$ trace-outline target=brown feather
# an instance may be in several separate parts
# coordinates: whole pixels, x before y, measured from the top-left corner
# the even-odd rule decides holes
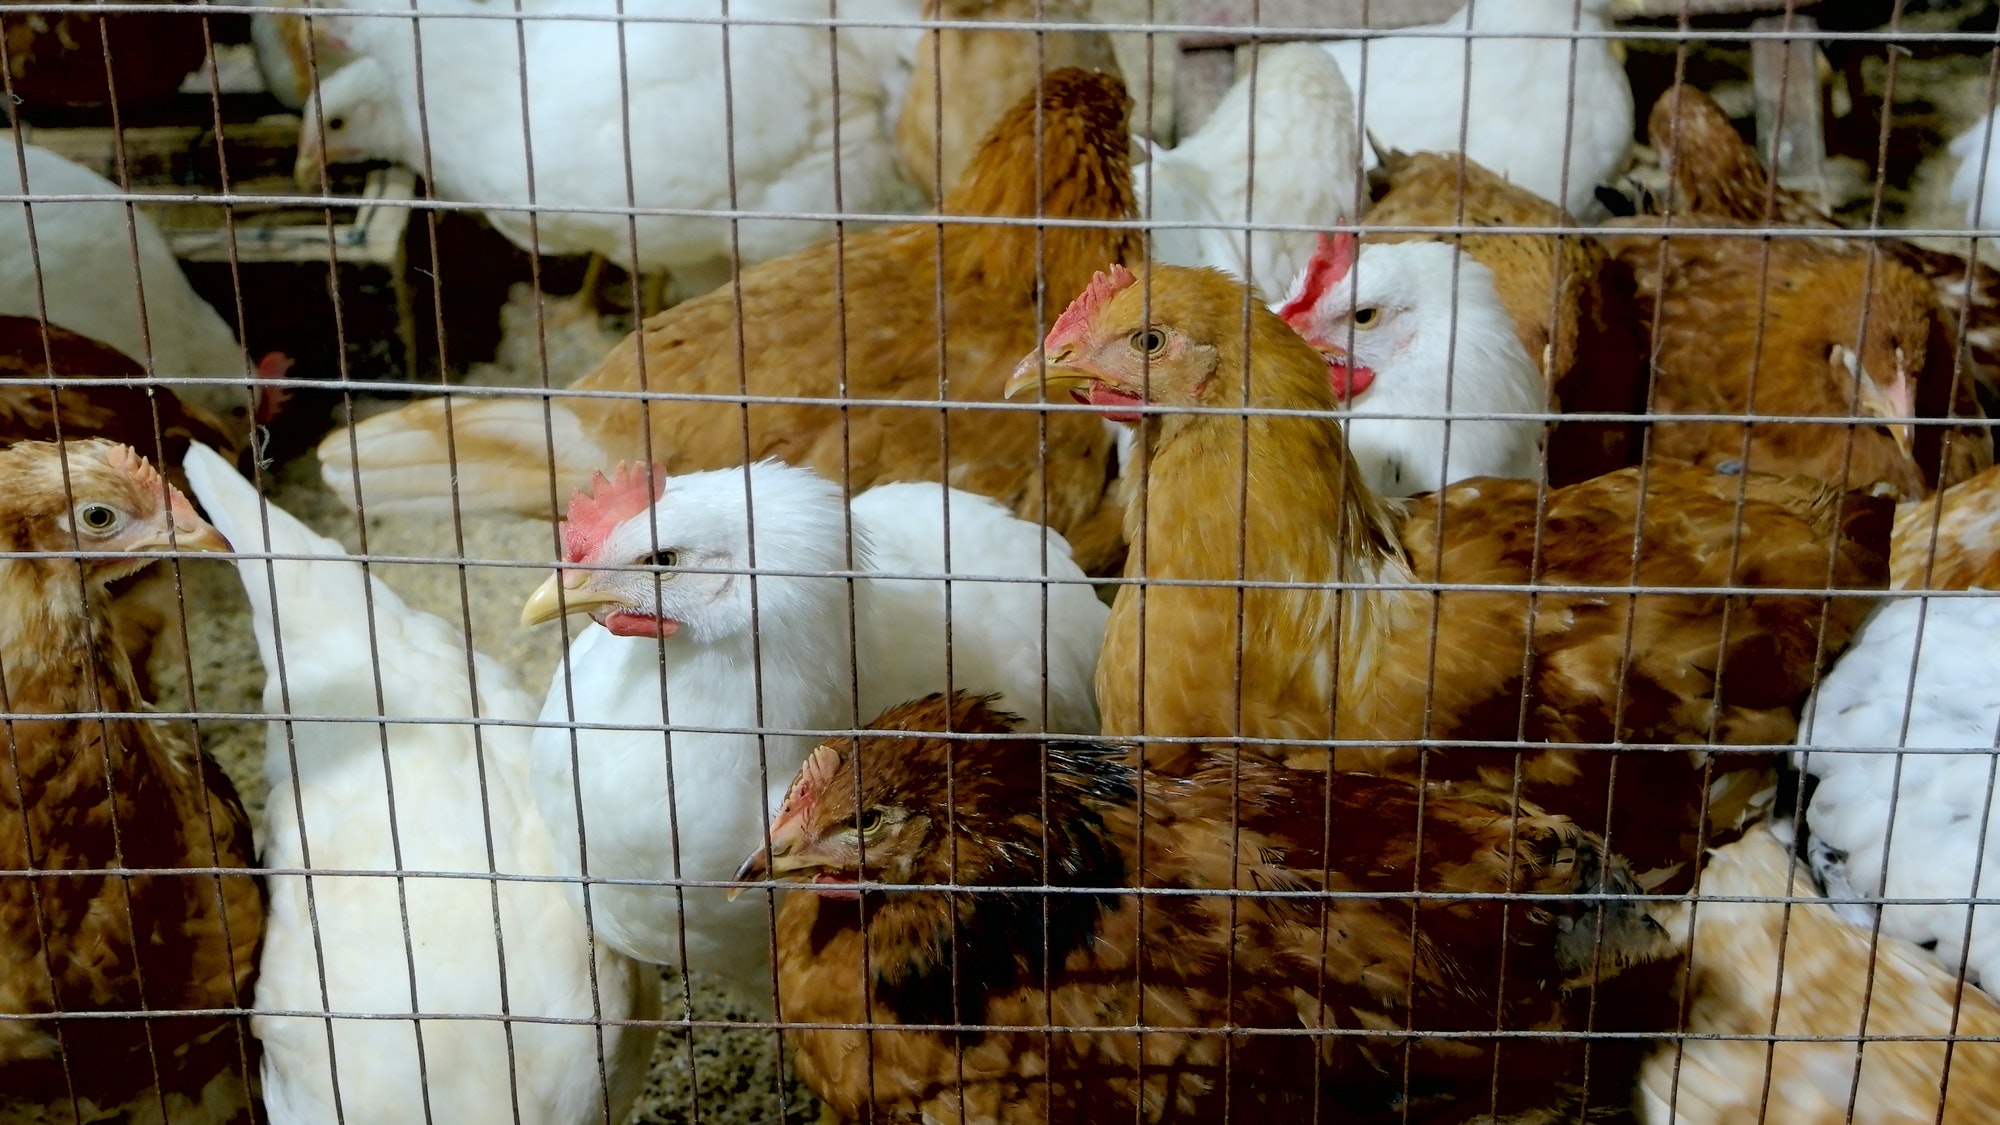
[[[564,495],[594,468],[625,459],[657,460],[671,473],[726,467],[764,456],[811,467],[857,492],[880,483],[931,479],[994,497],[1020,515],[1065,533],[1093,524],[1110,479],[1112,444],[1097,418],[961,408],[996,401],[1014,365],[1092,272],[1139,255],[1137,231],[1085,227],[917,222],[848,236],[743,271],[741,281],[653,316],[570,389],[619,395],[554,399],[557,422],[555,487]],[[1118,78],[1071,69],[1055,73],[1003,116],[943,204],[951,216],[1120,220],[1132,214],[1128,99]],[[420,476],[455,464],[467,504],[547,516],[552,493],[543,405],[529,400],[453,400],[450,409],[456,447],[446,445],[447,402],[434,398],[355,426],[362,483],[374,508],[393,477],[416,480],[403,495],[436,499],[451,495],[446,477]],[[644,390],[710,396],[777,396],[813,401],[743,405],[711,399],[638,402],[630,393]],[[1077,544],[1079,564],[1099,573],[1117,562],[1118,545],[1100,532]],[[321,444],[322,460],[336,476],[352,463],[345,429]],[[959,409],[868,405],[879,399],[954,403]],[[1045,279],[1050,301],[1045,307],[1036,287]]]
[[[1299,773],[1208,754],[1185,778],[1140,778],[1114,745],[886,735],[831,742],[841,758],[799,831],[800,854],[824,863],[818,881],[990,887],[976,892],[863,891],[858,899],[787,893],[778,918],[780,1009],[787,1022],[1065,1027],[1066,1031],[790,1031],[800,1074],[842,1119],[1010,1122],[1301,1119],[1313,1109],[1348,1122],[1534,1120],[1598,1120],[1623,1110],[1636,1053],[1598,1045],[1585,1112],[1582,1041],[1532,1038],[1500,1045],[1480,1031],[1562,1031],[1584,1026],[1591,980],[1615,992],[1622,968],[1666,953],[1664,934],[1632,904],[1597,907],[1557,896],[1637,890],[1623,865],[1565,819],[1387,778]],[[939,695],[889,710],[873,725],[907,731],[1007,732],[1018,722],[961,695],[948,707]],[[1286,891],[1295,897],[1133,895],[1132,889]],[[1399,897],[1414,889],[1437,894],[1518,892],[1517,901]],[[1402,1040],[1401,1029],[1466,1034]],[[1145,1040],[1101,1027],[1148,1026]],[[1354,898],[1317,898],[1314,891],[1361,892]],[[1006,891],[1049,883],[1063,892]]]
[[[243,1120],[257,1053],[244,1019],[172,1015],[176,1010],[248,1008],[261,932],[263,903],[247,815],[228,780],[174,722],[33,716],[141,709],[128,660],[106,624],[104,581],[135,561],[29,557],[0,561],[0,599],[8,608],[0,639],[0,704],[16,716],[0,734],[0,871],[76,871],[39,879],[0,878],[0,1013],[29,1016],[56,1012],[155,1012],[146,1018],[0,1020],[0,1090],[15,1099],[66,1106],[72,1093],[98,1109],[147,1108],[163,1095],[171,1111],[208,1100],[208,1108],[237,1107]],[[0,514],[0,543],[10,552],[72,551],[68,496],[111,503],[133,512],[158,510],[159,488],[117,468],[108,442],[68,443],[69,492],[52,444],[20,443],[0,452],[0,472],[9,482],[9,499]],[[235,875],[173,874],[175,868],[237,868]],[[162,873],[118,876],[94,872],[119,866]]]
[[[1393,507],[1372,494],[1352,469],[1333,419],[1315,414],[1149,414],[1135,468],[1145,476],[1128,512],[1128,577],[1193,583],[1119,589],[1096,677],[1105,733],[1158,736],[1147,757],[1156,768],[1179,769],[1180,738],[1339,739],[1515,743],[1788,744],[1817,673],[1844,648],[1869,606],[1869,598],[1710,593],[1598,594],[1563,587],[1742,587],[1867,592],[1885,585],[1892,501],[1800,480],[1725,477],[1681,467],[1623,471],[1539,497],[1535,482],[1476,479]],[[1533,749],[1520,757],[1523,797],[1600,833],[1641,871],[1685,887],[1702,846],[1738,832],[1768,798],[1767,755],[1581,748]],[[1247,390],[1252,410],[1331,411],[1320,355],[1260,306],[1253,307],[1246,368],[1240,285],[1213,272],[1154,268],[1150,320],[1219,358],[1193,393],[1182,369],[1155,364],[1151,402],[1164,406],[1240,404]],[[1474,780],[1511,790],[1516,759],[1513,749],[1353,749],[1338,752],[1339,768]],[[1138,289],[1112,299],[1092,332],[1122,342],[1144,318]],[[1296,764],[1323,765],[1323,750],[1275,745],[1254,752]],[[1494,591],[1395,588],[1434,581],[1502,587]],[[1343,594],[1325,583],[1359,583]]]
[[[1703,873],[1702,895],[1798,901],[1716,902],[1664,905],[1657,912],[1692,954],[1687,1032],[1704,1037],[1661,1046],[1643,1066],[1639,1099],[1648,1119],[1689,1125],[1730,1125],[1761,1120],[1832,1125],[1851,1121],[1903,1125],[1992,1122],[2000,1097],[2000,1006],[1976,986],[1962,984],[1906,941],[1872,935],[1837,915],[1803,876],[1803,868],[1769,832],[1757,831],[1717,852]]]

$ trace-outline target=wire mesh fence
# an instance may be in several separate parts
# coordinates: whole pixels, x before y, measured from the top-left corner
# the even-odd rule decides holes
[[[0,176],[0,598],[0,1121],[1717,1121],[1986,1121],[2000,1080],[1988,827],[1999,769],[1992,525],[2000,288],[1985,249],[2000,39],[1991,2],[1119,0],[317,0],[307,5],[24,3],[3,7],[13,180]]]

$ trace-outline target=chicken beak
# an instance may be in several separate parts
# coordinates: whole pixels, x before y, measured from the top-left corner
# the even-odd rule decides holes
[[[1003,389],[1003,398],[1012,399],[1033,388],[1045,386],[1050,393],[1066,390],[1086,392],[1095,385],[1110,382],[1101,376],[1071,364],[1073,349],[1065,348],[1046,358],[1042,348],[1032,352],[1017,365]]]
[[[797,819],[781,819],[772,825],[769,853],[761,845],[747,857],[735,872],[733,880],[738,883],[771,880],[782,881],[803,873],[818,870],[826,866],[822,861],[800,854],[806,847],[805,833]],[[739,886],[728,889],[727,898],[732,901],[747,888]]]
[[[322,146],[316,139],[316,132],[309,132],[301,141],[295,162],[293,178],[300,190],[308,194],[318,194],[322,185],[320,173],[322,158]]]
[[[155,551],[176,551],[184,553],[227,553],[234,548],[219,531],[199,516],[185,497],[175,489],[168,498],[172,524],[171,534],[163,533],[136,545],[139,549]]]
[[[591,612],[606,605],[623,604],[623,599],[614,594],[587,588],[590,571],[559,571],[538,587],[523,604],[520,619],[521,627],[534,626],[565,615]]]

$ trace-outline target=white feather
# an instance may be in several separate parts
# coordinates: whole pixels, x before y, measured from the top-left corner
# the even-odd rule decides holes
[[[1167,264],[1216,267],[1252,281],[1268,301],[1304,267],[1316,244],[1314,231],[1254,231],[1247,256],[1244,223],[1324,227],[1357,215],[1357,136],[1352,99],[1339,65],[1313,44],[1290,44],[1263,50],[1255,76],[1254,131],[1254,201],[1251,197],[1252,80],[1248,67],[1200,129],[1171,151],[1147,145],[1151,158],[1133,168],[1136,197],[1143,215],[1150,185],[1153,220],[1236,224],[1238,228],[1164,228],[1153,232],[1153,257]]]
[[[918,30],[851,26],[838,35],[840,93],[836,104],[827,35],[822,28],[738,23],[729,30],[730,80],[725,86],[722,28],[712,23],[662,22],[677,18],[713,21],[725,13],[723,0],[527,0],[522,9],[534,15],[627,16],[631,21],[539,19],[523,22],[524,53],[512,21],[496,19],[422,19],[422,81],[431,163],[443,197],[479,204],[627,208],[627,165],[638,207],[778,212],[881,211],[914,206],[915,196],[896,166],[891,113]],[[636,217],[639,265],[649,270],[708,267],[731,254],[730,219],[642,214]],[[409,139],[425,136],[418,114],[418,68],[409,19],[346,17],[337,22],[354,49],[376,59],[390,78]],[[546,211],[539,216],[540,248],[551,253],[596,253],[629,266],[634,257],[626,214]],[[792,252],[828,234],[825,222],[752,219],[740,223],[741,251],[746,265]],[[824,18],[824,0],[733,0],[726,9],[734,20]],[[526,210],[489,211],[495,226],[523,248],[535,249]],[[921,14],[920,0],[875,0],[870,16],[913,21]],[[478,0],[422,0],[420,11],[447,15],[490,11]],[[403,0],[349,0],[347,8],[405,12]],[[836,198],[834,134],[839,131],[840,195]],[[530,108],[522,120],[523,81]]]
[[[2000,166],[1994,162],[1994,152],[2000,145],[1988,135],[1993,126],[1993,113],[1990,111],[1950,143],[1950,152],[1961,160],[1951,181],[1950,198],[1965,208],[1967,227],[1974,229],[2000,229]]]
[[[1990,800],[1996,736],[2000,736],[2000,655],[2000,596],[1944,599],[1898,599],[1880,605],[1820,687],[1801,721],[1799,765],[1820,780],[1807,812],[1815,873],[1830,896],[1844,891],[1867,898],[1956,898],[2000,896],[2000,830]],[[1883,933],[1926,946],[1949,971],[1957,972],[1962,958],[1975,981],[2000,982],[2000,912],[1983,906],[1966,945],[1966,907],[1945,904],[1881,906]],[[1897,747],[1959,752],[1898,755]],[[1865,923],[1866,907],[1842,912]]]
[[[251,1025],[263,1044],[263,1094],[273,1123],[334,1122],[337,1112],[350,1122],[581,1123],[605,1118],[599,1042],[610,1076],[609,1119],[622,1120],[644,1077],[654,1033],[644,1029],[504,1021],[501,1016],[620,1020],[657,1015],[657,974],[589,940],[584,919],[560,882],[271,874],[269,912]],[[469,718],[527,721],[536,709],[505,668],[474,652],[478,691],[472,696],[462,633],[438,618],[412,609],[335,544],[269,504],[219,456],[197,443],[184,464],[190,484],[214,523],[240,551],[316,556],[309,560],[238,560],[266,673],[266,712],[324,719],[389,718],[389,723],[273,720],[268,726],[265,866],[390,872],[407,870],[552,876],[558,871],[551,838],[530,789],[525,727],[473,726]],[[423,1012],[493,1017],[424,1021],[419,1035],[409,1021],[372,1019],[333,1020],[334,1054],[329,1058],[327,1019],[279,1011],[385,1013]]]
[[[1331,41],[1324,44],[1355,88],[1366,131],[1385,146],[1404,151],[1463,152],[1489,169],[1583,217],[1596,208],[1594,190],[1624,163],[1634,128],[1634,105],[1629,81],[1607,38],[1568,38],[1573,18],[1584,33],[1610,29],[1603,13],[1610,0],[1582,0],[1580,14],[1574,0],[1476,0],[1471,8],[1425,30],[1529,33],[1538,37],[1472,39],[1389,34],[1376,39]],[[1565,144],[1569,153],[1567,183],[1563,178]],[[1366,43],[1365,96],[1360,92]]]
[[[651,572],[617,576],[635,598],[680,627],[667,639],[615,636],[596,623],[583,628],[550,689],[543,722],[603,724],[632,729],[540,729],[534,739],[537,791],[571,868],[609,879],[725,881],[764,838],[764,818],[818,739],[810,735],[719,733],[713,728],[845,729],[887,707],[946,687],[943,582],[809,576],[850,569],[846,520],[838,487],[807,470],[761,461],[747,472],[758,569],[805,573],[738,575],[702,571],[746,567],[751,543],[743,468],[672,477],[652,510],[620,525],[594,558],[624,563],[672,548],[679,561],[654,590]],[[883,573],[953,573],[951,625],[953,688],[1004,693],[1001,705],[1038,722],[1043,681],[1049,684],[1050,728],[1075,734],[1098,730],[1091,681],[1108,611],[1086,584],[1061,536],[1048,532],[1048,567],[1041,565],[1043,532],[979,496],[950,490],[953,552],[948,572],[943,557],[944,489],[934,484],[898,484],[872,490],[853,500],[853,569]],[[728,903],[721,889],[602,885],[592,888],[593,915],[607,941],[636,958],[679,965],[684,934],[689,968],[734,978],[747,999],[768,998],[769,917],[763,895]],[[1072,581],[1048,587],[1048,670],[1041,659],[1042,583],[980,583],[977,575],[1043,578]],[[850,588],[860,641],[860,706],[853,701],[854,667],[848,629]]]
[[[1544,424],[1531,419],[1474,421],[1397,415],[1531,414],[1545,410],[1544,379],[1518,338],[1513,321],[1498,295],[1492,270],[1444,242],[1364,243],[1346,277],[1332,286],[1306,314],[1310,322],[1301,333],[1317,345],[1351,349],[1351,362],[1374,371],[1375,381],[1352,399],[1353,418],[1345,424],[1346,442],[1373,488],[1382,495],[1407,496],[1436,490],[1445,484],[1482,475],[1534,480],[1540,475],[1539,444]],[[1374,319],[1366,327],[1356,324],[1356,313],[1372,310]],[[1288,300],[1301,295],[1306,278],[1301,274]],[[1454,268],[1458,302],[1453,322]]]

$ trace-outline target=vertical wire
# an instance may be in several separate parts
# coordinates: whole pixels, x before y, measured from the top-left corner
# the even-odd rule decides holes
[[[1238,455],[1239,469],[1237,504],[1239,515],[1235,553],[1234,701],[1231,728],[1239,737],[1244,733],[1244,693],[1249,507],[1251,399],[1249,372],[1255,357],[1252,352],[1257,278],[1254,271],[1255,215],[1256,98],[1261,48],[1254,38],[1248,52],[1246,149],[1243,254],[1246,278],[1240,308],[1245,377],[1241,378]],[[1233,893],[1227,898],[1229,935],[1224,970],[1223,1120],[1230,1120],[1234,1102],[1234,1062],[1239,1043],[1233,1032],[1236,1026],[1236,965],[1240,899]],[[1239,890],[1241,867],[1241,776],[1243,749],[1230,756],[1230,892]],[[1261,0],[1251,0],[1251,26],[1261,27]]]
[[[256,389],[252,383],[243,342],[247,339],[233,207],[222,207],[223,235],[235,314],[233,321],[241,355],[251,430],[253,473],[256,469],[257,428]],[[225,128],[222,119],[219,68],[215,58],[213,30],[207,15],[200,16],[206,64],[203,68],[208,80],[220,187],[225,195],[231,191]],[[189,633],[186,591],[177,551],[172,564],[182,669],[190,712],[201,712]],[[237,1062],[246,1092],[257,1088],[250,1065],[254,1050],[246,1016],[255,995],[244,997],[232,973],[230,989],[231,1006],[240,1012],[234,1018]],[[214,876],[215,901],[228,963],[235,964],[238,935],[232,930],[223,875]],[[221,844],[216,829],[209,786],[201,786],[201,803],[213,867],[223,867]],[[154,438],[159,453],[158,465],[164,474],[168,467],[156,404]],[[199,719],[190,719],[197,754],[205,754]]]
[[[159,378],[143,290],[144,279],[138,242],[137,219],[124,143],[108,17],[97,20],[99,43],[106,80],[106,96],[117,186],[124,200],[126,243],[131,256],[142,365],[149,380]],[[101,747],[106,773],[107,804],[118,866],[128,866],[117,812],[116,773],[111,750],[114,741],[110,719],[99,717],[104,741]],[[131,875],[117,876],[125,891],[123,898],[134,951],[132,966],[140,1013],[152,1012],[138,950],[141,935],[131,889]],[[164,1084],[153,1020],[141,1014],[147,1053],[154,1078],[155,1098],[163,1119],[167,1117]],[[110,675],[94,645],[92,655],[92,696],[99,710],[106,710],[101,677]],[[82,611],[88,616],[93,611],[83,560],[77,562]],[[145,388],[155,435],[161,429],[155,387]],[[75,504],[66,445],[61,458],[66,498]],[[60,410],[51,415],[57,420],[57,439],[61,441]],[[166,501],[164,477],[160,500]],[[81,550],[74,528],[71,536]]]

